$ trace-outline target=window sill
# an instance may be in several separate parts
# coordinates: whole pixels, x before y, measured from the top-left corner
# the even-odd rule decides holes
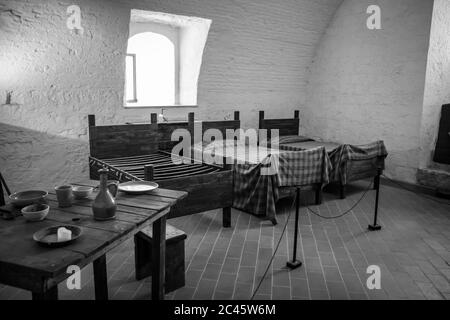
[[[132,106],[124,105],[123,107],[127,109],[162,109],[181,108],[196,108],[199,106],[197,105],[169,105],[151,106]]]

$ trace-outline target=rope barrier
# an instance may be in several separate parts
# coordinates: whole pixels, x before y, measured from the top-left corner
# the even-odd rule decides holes
[[[284,236],[296,202],[296,198],[295,196],[285,224],[283,230],[273,254],[263,275],[259,282],[257,287],[253,293],[251,300],[253,300],[266,276],[272,264]],[[323,216],[314,211],[309,207],[307,207],[308,211],[321,218],[326,219],[335,219],[340,218],[348,214],[361,203],[361,202],[372,188],[374,183],[372,181],[361,197],[351,208],[347,210],[343,213],[337,216],[329,217]]]

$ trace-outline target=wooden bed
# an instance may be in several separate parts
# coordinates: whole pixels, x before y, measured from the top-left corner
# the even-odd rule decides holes
[[[347,161],[344,167],[345,172],[340,172],[340,179],[332,182],[339,183],[340,196],[343,200],[346,196],[346,185],[351,182],[363,179],[374,178],[374,189],[378,188],[380,176],[384,168],[384,164],[385,156],[376,156],[364,159]],[[260,111],[259,116],[259,129],[265,129],[269,130],[274,129],[278,129],[280,138],[288,136],[299,136],[299,130],[300,120],[299,111],[295,111],[294,119],[265,119],[264,111]],[[340,146],[339,144],[328,142],[322,142],[314,141],[305,137],[300,137],[302,141],[290,143],[286,143],[280,142],[280,145],[283,145],[297,147],[304,149],[315,148],[313,147],[324,146],[329,154],[330,154]],[[342,177],[344,173],[346,176],[346,183],[344,183]],[[268,144],[271,141],[269,137]]]
[[[90,173],[91,179],[98,179],[98,170],[105,167],[110,170],[110,178],[121,182],[137,180],[155,181],[163,188],[186,191],[189,193],[188,197],[177,204],[170,212],[169,218],[174,218],[221,208],[223,209],[223,227],[231,227],[231,214],[233,182],[233,176],[231,167],[205,164],[199,161],[193,161],[189,164],[173,164],[170,151],[177,142],[171,141],[171,135],[174,130],[183,128],[189,130],[193,138],[194,114],[190,112],[188,122],[164,123],[157,123],[157,114],[151,114],[151,124],[133,124],[102,126],[96,126],[95,115],[89,115],[90,167]],[[203,132],[210,128],[216,128],[224,133],[228,129],[240,129],[239,113],[236,111],[234,120],[222,121],[210,121],[202,122]]]

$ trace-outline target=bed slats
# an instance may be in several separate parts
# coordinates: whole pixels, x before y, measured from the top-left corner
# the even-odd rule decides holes
[[[116,172],[114,176],[123,175],[127,180],[131,179],[144,180],[146,176],[145,172],[150,166],[152,169],[153,181],[160,181],[193,176],[218,172],[223,170],[222,168],[201,163],[185,164],[187,163],[176,164],[172,163],[171,154],[159,153],[154,155],[132,157],[97,160],[100,166],[106,166],[111,170]]]

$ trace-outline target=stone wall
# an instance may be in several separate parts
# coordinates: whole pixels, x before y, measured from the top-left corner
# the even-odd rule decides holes
[[[422,112],[428,49],[433,5],[433,0],[345,0],[338,10],[319,46],[311,72],[306,106],[303,112],[302,131],[317,138],[346,143],[360,144],[380,139],[385,141],[389,152],[387,163],[387,174],[397,179],[415,183],[420,154],[420,127]],[[366,12],[369,5],[378,5],[381,9],[381,30],[369,30],[365,25],[369,16]]]

